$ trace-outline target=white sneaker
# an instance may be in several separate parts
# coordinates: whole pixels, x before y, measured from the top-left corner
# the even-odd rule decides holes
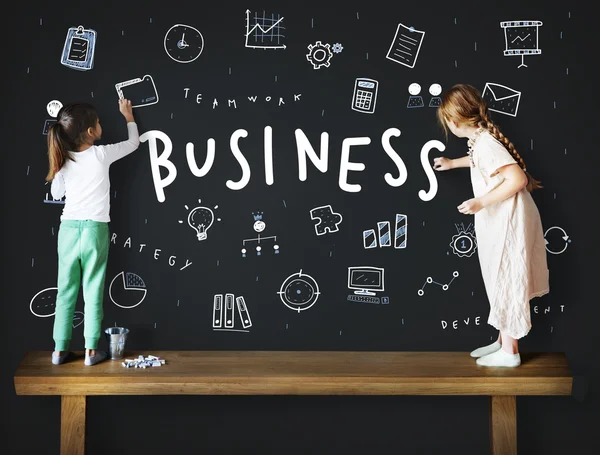
[[[86,354],[84,364],[87,366],[91,366],[96,364],[102,361],[107,358],[107,353],[103,351],[97,350],[96,349],[96,354],[92,356],[87,356]]]
[[[484,356],[493,353],[497,351],[501,348],[502,345],[496,340],[495,342],[489,345],[482,347],[476,349],[470,353],[470,356],[475,358]]]
[[[476,362],[478,365],[494,367],[518,367],[521,363],[520,353],[512,354],[507,352],[500,348],[499,350],[491,354],[482,357],[477,359]]]

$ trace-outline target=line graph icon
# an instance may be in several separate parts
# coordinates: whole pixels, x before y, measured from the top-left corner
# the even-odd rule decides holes
[[[435,284],[439,286],[445,291],[449,289],[449,287],[455,279],[459,276],[459,272],[458,271],[454,271],[452,275],[452,278],[449,283],[443,284],[445,283],[441,283],[434,281],[432,277],[427,277],[426,280],[421,289],[418,290],[418,295],[422,297],[425,293],[424,289],[427,285],[428,284]]]
[[[246,20],[245,43],[245,47],[257,49],[285,49],[286,45],[281,42],[286,36],[282,33],[285,29],[283,22],[284,17],[277,14],[267,15],[264,10],[262,14],[256,13],[251,17],[251,10],[246,10]]]

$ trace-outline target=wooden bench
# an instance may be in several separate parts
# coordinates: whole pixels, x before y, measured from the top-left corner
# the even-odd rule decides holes
[[[60,454],[85,454],[86,397],[101,395],[430,395],[477,395],[490,397],[490,435],[491,453],[495,455],[517,454],[516,415],[516,397],[524,395],[571,395],[573,378],[564,353],[521,353],[522,365],[516,368],[495,368],[478,366],[468,353],[456,352],[240,351],[153,351],[149,353],[166,359],[166,365],[144,369],[125,368],[119,360],[108,360],[92,367],[83,366],[83,352],[78,352],[75,360],[59,366],[51,365],[51,351],[28,352],[15,373],[14,382],[17,395],[61,395],[61,427]],[[140,353],[127,353],[126,358],[135,358]]]

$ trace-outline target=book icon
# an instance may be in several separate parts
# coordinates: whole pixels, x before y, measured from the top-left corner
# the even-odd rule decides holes
[[[394,38],[387,53],[386,58],[406,66],[410,68],[414,68],[423,40],[425,32],[417,30],[412,27],[408,27],[400,23],[397,28]]]
[[[61,57],[61,63],[66,66],[76,70],[85,71],[93,68],[93,63],[96,39],[96,31],[89,29],[85,29],[81,24],[77,27],[73,27],[69,28],[65,41]]]
[[[230,293],[224,294],[215,294],[213,300],[213,320],[212,325],[214,330],[242,332],[248,332],[252,324],[249,311],[243,296],[237,297]],[[236,308],[237,310],[238,318],[236,318]],[[240,324],[242,328],[235,327]],[[239,324],[237,320],[239,317]]]

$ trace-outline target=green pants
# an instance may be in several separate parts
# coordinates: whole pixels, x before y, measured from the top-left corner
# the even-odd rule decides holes
[[[67,351],[71,340],[73,319],[76,304],[79,293],[80,285],[83,289],[84,307],[84,336],[86,349],[97,349],[101,331],[101,325],[103,317],[103,306],[104,288],[109,246],[109,232],[108,223],[88,220],[62,220],[60,226],[58,236],[58,274],[56,306],[53,331],[55,350],[60,351]]]

